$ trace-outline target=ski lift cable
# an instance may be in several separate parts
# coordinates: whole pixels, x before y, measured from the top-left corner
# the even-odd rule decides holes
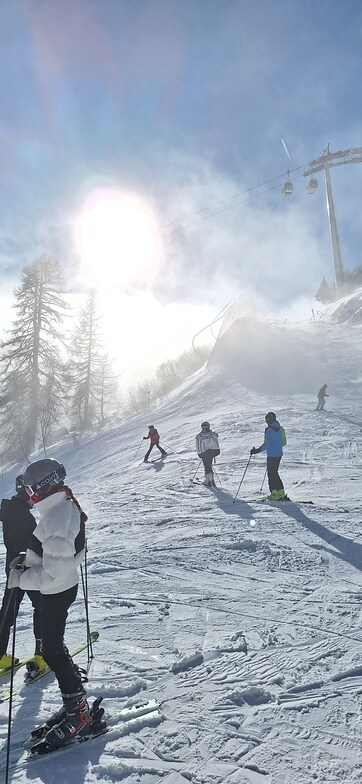
[[[230,309],[231,305],[235,300],[230,300],[222,309],[211,322],[204,327],[195,334],[192,339],[192,347],[197,354],[204,359],[209,359],[199,352],[195,346],[195,342],[196,338],[206,330],[210,328],[212,333],[212,326],[219,320],[224,318],[228,309]],[[215,336],[213,335],[214,339],[216,340]]]
[[[280,188],[280,180],[286,175],[284,173],[265,182],[233,195],[225,199],[191,213],[187,216],[176,220],[160,227],[163,236],[169,236],[187,229],[240,205],[279,188]],[[244,199],[240,199],[232,204],[229,204],[221,209],[217,210],[189,223],[183,225],[183,222],[194,216],[212,209],[220,205],[237,198],[265,185],[278,180],[277,184],[251,195]],[[63,268],[64,273],[75,267],[77,271],[69,275],[69,278],[76,277],[79,266],[79,262],[73,262]],[[291,182],[304,176],[303,172],[288,179]],[[300,166],[290,171],[290,173],[298,171],[306,167]],[[169,232],[165,230],[173,226],[174,224],[175,228]]]
[[[229,210],[241,204],[251,201],[260,196],[264,194],[280,188],[280,181],[278,184],[250,196],[245,199],[241,199],[233,204],[211,213],[199,219],[178,227],[172,230],[169,234],[172,235],[194,226],[209,219]],[[305,175],[301,174],[289,179],[289,183],[293,181],[304,176]],[[165,232],[166,237],[169,232]],[[190,218],[193,216],[190,214]],[[212,209],[210,208],[204,208],[207,209]]]
[[[254,190],[261,188],[285,177],[285,172],[268,180],[246,189],[246,190],[238,192],[219,201],[195,211],[181,218],[176,219],[162,226],[163,229],[168,228],[187,219],[188,218],[214,208],[229,201],[252,192]],[[305,164],[304,166],[300,166],[288,171],[288,174],[305,169]],[[277,184],[275,187],[279,187]]]

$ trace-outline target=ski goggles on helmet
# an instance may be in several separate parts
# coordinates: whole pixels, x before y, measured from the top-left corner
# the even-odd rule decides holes
[[[50,474],[34,483],[31,485],[24,485],[24,488],[27,494],[34,504],[37,503],[49,495],[50,493],[56,489],[61,489],[66,473],[63,465],[60,465],[59,469],[53,470]]]

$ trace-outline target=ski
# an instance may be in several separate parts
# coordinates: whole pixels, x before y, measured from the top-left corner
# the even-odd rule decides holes
[[[314,505],[314,502],[310,500],[297,500],[291,499],[287,499],[278,501],[269,500],[267,499],[263,499],[263,502],[274,504],[291,504],[302,505]]]
[[[89,735],[76,739],[64,746],[56,748],[50,748],[46,746],[46,741],[42,740],[33,746],[26,753],[28,758],[22,762],[27,762],[47,756],[56,752],[60,752],[96,738],[106,733],[108,729],[105,721],[101,721],[97,729],[92,730]]]
[[[196,485],[204,487],[208,489],[217,489],[217,488],[216,484],[210,485],[208,485],[204,484],[203,480],[195,479],[190,479],[190,482]]]
[[[15,770],[25,768],[30,763],[44,759],[53,754],[68,751],[81,743],[94,739],[108,732],[109,730],[104,720],[102,724],[89,735],[74,741],[65,746],[50,750],[45,750],[43,745],[43,749],[35,753],[29,748],[24,749],[24,744],[16,744],[11,746],[11,752],[17,751],[17,758],[10,761],[9,770]],[[0,769],[0,774],[5,772],[6,768],[7,767],[3,766]],[[36,745],[40,746],[43,742],[42,740]]]
[[[259,498],[249,499],[237,498],[236,501],[247,503],[265,503],[275,505],[286,505],[290,504],[299,505],[315,505],[313,501],[309,500],[297,500],[291,499],[276,501],[270,500],[266,498]]]
[[[160,455],[162,456],[152,459],[148,459],[147,461],[143,460],[140,465],[147,464],[155,463],[156,462],[165,459],[167,456],[167,454],[163,455]]]
[[[38,675],[31,679],[24,681],[20,685],[13,689],[13,695],[20,693],[24,686],[28,687],[32,685],[39,680],[47,675],[53,671],[47,666],[44,670],[41,671]],[[72,658],[80,653],[88,647],[88,640],[78,646],[70,652]],[[5,690],[0,696],[0,703],[4,702],[8,700],[10,696],[10,690]],[[99,637],[99,631],[94,631],[90,633],[91,642],[93,643],[97,641]],[[21,662],[21,666],[25,665],[32,657],[29,658]],[[16,668],[19,669],[19,666]]]
[[[85,737],[63,747],[42,753],[33,753],[30,748],[24,749],[24,743],[20,742],[11,745],[11,752],[16,752],[21,755],[10,761],[9,769],[13,770],[25,768],[28,764],[42,759],[46,759],[50,754],[66,752],[83,742],[92,740],[115,729],[120,725],[124,723],[134,724],[134,730],[140,729],[140,718],[147,717],[155,723],[159,723],[162,719],[159,703],[154,699],[148,700],[140,700],[134,704],[121,709],[112,719],[110,723],[106,726],[105,721],[97,727],[95,725],[94,732],[89,736]],[[0,774],[5,771],[5,764],[0,769]],[[101,697],[96,701],[100,702]]]

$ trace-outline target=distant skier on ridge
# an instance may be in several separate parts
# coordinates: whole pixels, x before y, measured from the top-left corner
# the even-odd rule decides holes
[[[324,410],[325,402],[325,398],[330,396],[326,393],[327,384],[324,384],[321,388],[318,393],[318,401],[316,409],[316,411]]]
[[[218,433],[211,430],[209,422],[205,421],[201,423],[201,432],[196,437],[196,449],[199,457],[203,462],[205,474],[204,485],[213,486],[215,485],[212,467],[213,459],[220,454],[220,451],[218,437]]]
[[[278,421],[274,412],[268,412],[265,417],[267,425],[264,435],[264,443],[258,448],[253,447],[250,451],[250,455],[254,455],[263,451],[267,451],[267,471],[270,494],[267,500],[277,501],[290,500],[284,490],[283,483],[278,472],[279,466],[283,452],[283,447],[286,443],[285,432]]]
[[[149,431],[147,436],[143,437],[143,441],[144,440],[150,439],[150,445],[148,450],[144,458],[143,462],[147,462],[150,454],[155,445],[161,453],[161,457],[165,457],[167,454],[166,452],[159,444],[160,437],[158,432],[154,425],[149,425],[148,427]]]

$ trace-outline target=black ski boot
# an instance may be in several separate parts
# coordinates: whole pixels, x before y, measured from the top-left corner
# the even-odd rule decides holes
[[[27,741],[23,744],[25,748],[31,748],[37,743],[45,738],[47,732],[62,721],[66,716],[66,712],[64,706],[52,714],[50,718],[43,724],[32,730],[31,734]]]
[[[52,714],[50,718],[43,724],[33,730],[28,740],[23,744],[25,748],[31,749],[37,744],[44,739],[48,731],[63,721],[66,717],[66,711],[64,706]],[[92,733],[104,730],[106,726],[103,717],[104,713],[104,709],[100,707],[103,697],[98,697],[93,703],[89,713],[90,713]]]
[[[70,697],[63,696],[64,707],[54,714],[45,724],[33,731],[29,740],[25,745],[35,755],[42,755],[76,742],[82,741],[106,731],[106,722],[104,718],[104,709],[99,706],[103,697],[98,697],[93,703],[89,711],[84,692]]]
[[[64,709],[64,713],[63,718],[48,731],[40,744],[36,744],[31,748],[32,753],[46,753],[65,746],[69,745],[74,742],[87,737],[91,734],[91,717],[85,693],[86,692],[82,691],[69,695],[62,694]]]
[[[53,713],[49,719],[41,725],[33,730],[29,738],[23,744],[25,748],[31,748],[36,743],[44,738],[47,732],[64,719],[66,715],[66,711],[63,704],[63,707]],[[88,680],[86,670],[74,664],[75,669],[80,679],[80,684],[85,684]],[[26,681],[31,680],[31,678],[28,679],[28,675],[25,676]]]

